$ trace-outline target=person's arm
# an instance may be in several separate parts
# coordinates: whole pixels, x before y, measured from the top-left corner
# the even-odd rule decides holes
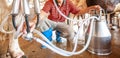
[[[93,10],[98,10],[99,11],[101,7],[98,5],[91,6],[86,8],[80,7],[75,6],[71,1],[68,1],[68,2],[70,6],[70,12],[77,15],[81,15],[89,12],[89,11],[95,9]]]
[[[84,9],[80,8],[79,9],[79,13],[77,14],[83,14],[87,13],[91,10],[98,10],[99,11],[101,7],[98,5],[93,5],[95,6],[91,6]]]
[[[41,10],[40,16],[40,20],[42,20],[48,18],[49,13],[47,13],[43,10]]]
[[[65,1],[69,4],[70,12],[70,13],[75,14],[77,14],[79,11],[79,7],[78,9],[76,5],[75,7],[75,3],[74,5],[71,1],[67,0],[69,1]]]

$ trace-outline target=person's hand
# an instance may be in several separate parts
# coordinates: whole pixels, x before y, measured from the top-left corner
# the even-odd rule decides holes
[[[88,8],[88,12],[91,14],[99,13],[102,8],[98,5],[93,5],[95,6],[91,6]]]
[[[96,5],[88,7],[88,12],[92,11],[90,10],[100,11],[101,7],[99,5]]]
[[[89,13],[93,10],[98,11],[99,12],[101,8],[99,5],[96,5],[88,7],[85,9],[80,8],[80,10],[79,15],[87,13]]]
[[[95,5],[94,4],[93,9],[98,10],[102,9],[101,8],[100,5]]]

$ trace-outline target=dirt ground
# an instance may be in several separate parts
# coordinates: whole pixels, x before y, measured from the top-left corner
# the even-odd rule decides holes
[[[42,49],[41,46],[42,45],[33,40],[32,42],[28,41],[26,41],[26,40],[21,38],[20,37],[19,42],[21,49],[26,53],[24,54],[28,57],[26,58],[120,58],[120,52],[119,54],[120,50],[120,37],[119,39],[120,35],[119,37],[120,33],[120,32],[112,31],[113,38],[112,41],[112,53],[110,55],[106,56],[100,56],[92,54],[87,51],[86,51],[83,53],[79,55],[69,56],[71,57],[65,57],[57,54],[49,49],[45,48],[47,49]],[[82,47],[82,45],[79,45],[78,48],[79,51]],[[3,58],[11,58],[9,57],[0,57]],[[4,41],[4,47],[8,46],[7,45],[6,46]],[[63,45],[61,44],[55,44],[58,45]],[[5,49],[3,48],[4,49],[0,49],[0,53],[1,51],[1,50]],[[6,41],[6,45],[7,43],[9,41]],[[60,48],[64,48],[66,47],[62,47]]]

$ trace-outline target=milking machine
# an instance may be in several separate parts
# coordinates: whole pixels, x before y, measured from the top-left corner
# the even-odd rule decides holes
[[[40,5],[39,0],[34,0],[34,6],[35,12],[37,15],[37,20],[36,27],[38,25],[40,12]]]
[[[25,20],[27,28],[26,27],[27,34],[25,36],[26,40],[32,40],[32,33],[30,31],[29,26],[30,28],[29,23],[29,19],[28,18],[30,14],[30,10],[28,0],[23,0],[22,2],[23,4],[23,8]],[[19,0],[14,0],[13,4],[12,15],[12,20],[14,28],[17,30],[17,25],[16,27],[15,19],[19,12],[20,8],[20,2],[22,1]],[[35,4],[34,8],[35,6],[35,11],[37,15],[37,22],[36,26],[38,24],[40,11],[39,1],[38,0],[34,0],[34,6]]]
[[[20,2],[22,1],[18,0],[14,0],[13,2],[12,13],[11,12],[12,16],[12,22],[15,29],[17,30],[16,24],[15,23],[15,19],[19,12],[20,6]]]
[[[25,37],[26,40],[32,40],[33,35],[30,31],[29,26],[30,28],[29,24],[28,17],[30,14],[30,10],[28,2],[28,0],[23,0],[23,8],[25,16],[26,27],[28,27],[26,29],[27,33]]]
[[[28,0],[24,0],[22,1],[23,5],[24,15],[27,28],[26,31],[27,31],[27,35],[25,35],[26,40],[32,40],[32,38],[43,45],[44,45],[51,50],[61,55],[66,56],[70,56],[80,54],[87,50],[94,54],[101,55],[109,55],[111,52],[111,35],[110,31],[109,31],[106,23],[105,16],[102,14],[103,10],[100,10],[100,15],[98,16],[90,16],[89,18],[79,21],[80,20],[75,20],[79,22],[80,22],[80,27],[74,38],[75,43],[74,44],[74,49],[71,51],[67,51],[59,48],[54,45],[39,31],[35,29],[34,28],[33,33],[36,33],[44,39],[42,40],[36,37],[34,37],[30,31],[29,26],[30,28],[28,18],[29,14],[30,16],[30,11],[29,7]],[[84,48],[79,51],[75,51],[77,50],[78,39],[80,35],[81,37],[80,32],[81,28],[82,28],[81,26],[87,22],[90,21],[90,24],[88,30],[84,31],[87,33],[86,36],[86,45],[85,43]],[[12,12],[12,19],[13,25],[17,31],[17,28],[15,22],[15,17],[18,15],[20,6],[20,0],[14,0]],[[38,0],[34,0],[35,10],[35,11],[37,15],[37,23],[38,25],[40,11],[38,10],[40,10],[39,7],[39,2]],[[69,18],[62,13],[57,6],[55,2],[55,0],[53,0],[56,8],[59,13],[64,17],[67,19],[71,20],[72,21],[76,21],[74,20],[73,20]],[[86,31],[90,30],[89,31],[89,32]],[[18,35],[17,39],[19,37]],[[46,41],[43,41],[44,40]]]
[[[42,41],[42,40],[35,37],[34,36],[34,40],[35,40],[40,43],[44,45],[53,51],[61,55],[66,56],[70,56],[78,54],[80,54],[86,50],[88,47],[88,50],[93,52],[98,55],[108,55],[111,51],[111,45],[109,45],[111,40],[111,35],[107,27],[105,20],[103,19],[104,17],[102,19],[102,17],[101,13],[99,17],[93,16],[91,16],[91,17],[87,19],[82,21],[80,25],[85,24],[86,21],[91,20],[90,28],[89,31],[90,29],[88,37],[86,44],[82,50],[78,51],[76,51],[77,46],[77,42],[79,34],[80,28],[79,30],[77,34],[76,34],[74,38],[75,38],[75,42],[73,51],[69,52],[71,51],[66,51],[57,47],[50,42],[43,34],[36,30],[33,31],[33,32],[38,34],[39,35],[43,38],[43,40],[47,41],[46,42]],[[68,19],[71,19],[69,18],[62,13],[60,13],[62,12],[58,10],[60,9],[58,9],[56,4],[55,4],[55,0],[54,3],[58,11],[61,15]],[[92,38],[92,42],[94,42],[92,45],[91,40]],[[89,49],[92,48],[92,50]],[[95,25],[96,23],[96,27]],[[90,43],[90,47],[89,45]],[[99,44],[96,44],[97,43]]]
[[[94,25],[93,29],[93,33],[92,38],[90,44],[88,48],[88,52],[89,51],[94,54],[101,55],[109,55],[111,52],[111,34],[107,26],[105,14],[105,11],[101,10],[100,9],[100,13],[98,19],[100,20],[95,20],[93,24]],[[57,9],[59,13],[62,15],[63,15],[65,14],[61,14],[60,11],[60,10]],[[57,6],[55,7],[57,8]],[[54,2],[54,4],[55,4],[55,3]],[[95,15],[96,15],[96,14],[95,13]]]
[[[26,40],[31,40],[32,38],[32,33],[30,33],[29,25],[28,18],[29,14],[30,16],[30,11],[29,7],[28,0],[24,0],[22,1],[23,5],[23,8],[25,16],[24,15],[27,28],[26,31],[27,31]],[[19,13],[21,0],[14,0],[13,2],[12,15],[12,20],[14,28],[17,30],[17,27],[15,22],[16,18],[16,17],[18,14]]]

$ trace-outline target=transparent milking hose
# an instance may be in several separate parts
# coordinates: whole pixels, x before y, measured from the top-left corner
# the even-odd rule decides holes
[[[64,53],[62,54],[63,56],[71,56],[72,55],[80,54],[83,52],[87,49],[87,47],[88,47],[91,39],[91,36],[92,36],[93,21],[95,20],[93,19],[91,23],[91,28],[90,28],[90,35],[89,34],[88,40],[85,46],[84,46],[84,48],[81,50],[77,52],[69,52],[69,51],[65,51],[65,50],[63,50],[53,45],[45,36],[41,34],[39,31],[36,31],[34,30],[33,32],[37,33],[38,35],[42,36],[46,42],[47,41],[49,44],[47,44],[52,46],[54,50],[51,50],[55,52],[54,50],[57,49],[60,52],[59,54]],[[39,42],[40,39],[36,39],[37,42]],[[51,48],[49,46],[46,45],[48,48]],[[42,44],[44,45],[43,43],[40,42]],[[58,53],[57,51],[56,53]],[[65,54],[64,54],[65,53]]]

